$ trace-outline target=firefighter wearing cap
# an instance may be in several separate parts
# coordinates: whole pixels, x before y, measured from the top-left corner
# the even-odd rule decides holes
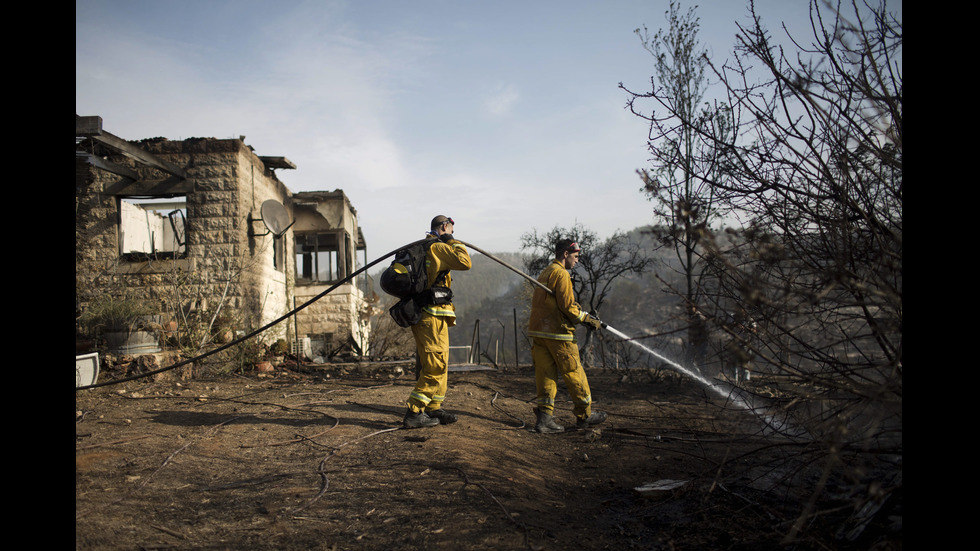
[[[532,337],[532,359],[535,369],[537,395],[535,412],[537,417],[536,428],[539,433],[552,433],[563,432],[565,428],[554,421],[553,415],[559,375],[561,376],[573,401],[573,407],[577,428],[585,428],[602,422],[608,416],[603,412],[591,412],[591,393],[586,374],[580,362],[578,349],[574,334],[576,324],[585,324],[597,329],[602,325],[598,319],[582,311],[580,305],[575,301],[570,271],[577,264],[581,250],[575,241],[564,239],[555,243],[555,260],[538,276],[538,281],[553,292],[549,293],[537,287],[534,291],[527,335]]]
[[[452,302],[442,304],[428,304],[423,306],[421,320],[411,327],[417,348],[418,380],[408,399],[408,408],[402,425],[406,428],[420,428],[456,422],[456,416],[443,410],[441,406],[447,392],[449,343],[448,328],[455,325],[455,309]],[[453,238],[454,222],[452,218],[440,215],[432,220],[429,238],[437,241],[430,246],[426,255],[426,271],[429,289],[436,282],[447,289],[451,287],[451,270],[469,270],[472,266],[472,261],[465,247]]]

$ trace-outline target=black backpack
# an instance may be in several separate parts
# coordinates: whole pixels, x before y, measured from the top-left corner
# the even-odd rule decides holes
[[[401,300],[388,311],[399,326],[406,327],[417,324],[420,319],[422,308],[429,304],[445,304],[452,301],[452,291],[447,287],[440,285],[445,279],[446,272],[440,272],[434,285],[427,290],[427,274],[425,266],[426,253],[435,240],[430,240],[414,244],[396,252],[393,260],[380,276],[380,284],[383,291]]]
[[[403,299],[413,297],[425,289],[427,282],[427,275],[425,267],[425,260],[428,249],[434,241],[430,239],[424,242],[417,243],[397,251],[393,260],[380,276],[380,284],[383,291],[395,297]]]

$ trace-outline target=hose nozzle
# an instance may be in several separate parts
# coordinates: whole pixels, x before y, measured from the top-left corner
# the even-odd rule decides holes
[[[607,328],[607,324],[601,320],[598,316],[594,311],[591,311],[587,314],[600,322],[600,327],[604,329]]]

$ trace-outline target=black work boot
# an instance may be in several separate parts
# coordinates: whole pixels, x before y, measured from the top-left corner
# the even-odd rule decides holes
[[[458,420],[458,417],[454,414],[445,411],[441,409],[429,412],[426,414],[431,418],[437,420],[441,424],[446,425],[454,423]]]
[[[536,423],[536,430],[540,433],[560,433],[564,431],[564,427],[557,424],[554,420],[553,415],[545,413],[537,408],[534,408],[537,418]]]
[[[607,418],[607,414],[604,412],[594,412],[586,418],[578,419],[576,424],[577,428],[582,429],[588,428],[595,425],[602,423]]]
[[[403,421],[403,427],[407,429],[411,429],[429,427],[433,427],[439,424],[439,420],[431,418],[425,412],[414,412],[410,409],[407,411]]]

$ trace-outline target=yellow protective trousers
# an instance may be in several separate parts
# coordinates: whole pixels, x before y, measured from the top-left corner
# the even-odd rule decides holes
[[[416,344],[418,357],[421,368],[417,382],[408,399],[408,407],[415,412],[425,411],[430,412],[440,409],[446,393],[448,384],[449,318],[442,316],[435,316],[424,312],[420,321],[412,329]]]
[[[534,364],[537,394],[536,403],[540,412],[553,415],[559,375],[564,379],[566,387],[573,401],[573,410],[577,419],[586,419],[591,413],[591,393],[586,374],[579,359],[578,347],[575,342],[534,337],[532,343],[532,360]]]

